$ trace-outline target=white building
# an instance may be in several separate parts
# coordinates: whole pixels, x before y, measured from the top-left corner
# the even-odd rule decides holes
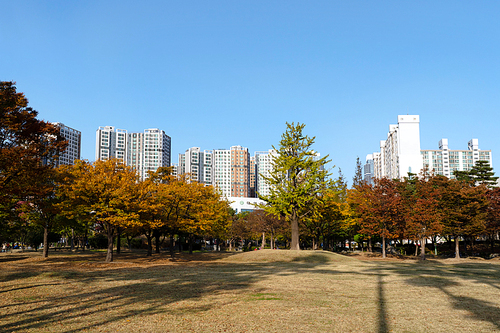
[[[96,133],[96,160],[106,160],[112,158],[116,158],[122,160],[125,165],[131,166],[137,170],[139,177],[143,180],[147,178],[149,171],[154,172],[160,167],[165,167],[170,166],[171,160],[171,139],[164,131],[157,128],[145,129],[143,133],[129,133],[125,130],[116,129],[111,126],[105,126],[98,129]]]
[[[75,160],[79,160],[81,157],[81,132],[58,122],[54,122],[53,125],[57,126],[60,130],[60,135],[66,139],[68,143],[66,150],[60,155],[57,165],[73,165]]]
[[[385,141],[380,141],[380,151],[367,156],[367,164],[373,164],[373,178],[381,178],[386,177],[394,179],[396,178],[401,179],[411,173],[418,174],[423,167],[422,156],[421,158],[420,149],[419,115],[398,115],[398,125],[389,125],[389,132]]]
[[[222,195],[228,197],[233,196],[231,190],[232,190],[231,177],[231,151],[226,149],[214,149],[213,152],[213,181],[212,185],[219,189]]]
[[[120,129],[116,129],[112,126],[99,127],[99,128],[96,132],[96,151],[95,160],[107,160],[112,158],[116,158],[120,160],[127,164],[127,131]]]
[[[453,174],[454,171],[467,171],[471,169],[477,161],[481,160],[486,161],[493,167],[491,150],[480,150],[478,146],[478,139],[471,139],[468,143],[468,150],[450,150],[448,144],[448,139],[443,138],[439,142],[439,150],[421,150],[424,165],[429,171],[435,174],[443,175],[449,178],[455,178]]]
[[[491,150],[479,150],[477,138],[470,140],[468,144],[468,150],[450,150],[448,146],[448,139],[442,139],[439,143],[439,150],[420,150],[419,115],[398,115],[398,125],[390,125],[387,139],[380,142],[380,152],[367,155],[367,160],[364,168],[370,168],[371,163],[373,166],[373,178],[381,178],[385,177],[393,179],[397,178],[401,179],[410,173],[419,174],[425,166],[428,171],[445,176],[450,178],[454,178],[453,173],[455,170],[462,171],[468,171],[479,160],[486,160],[492,167],[492,157]],[[367,181],[369,176],[364,176]]]
[[[193,147],[186,150],[185,153],[179,154],[179,161],[177,169],[177,175],[189,173],[189,179],[193,181],[199,182],[208,185],[212,185],[212,158],[213,152],[208,150],[203,151],[198,147]]]
[[[255,175],[256,183],[256,194],[259,195],[266,196],[270,195],[270,186],[268,182],[263,177],[270,177],[273,169],[273,160],[276,156],[276,151],[272,149],[268,151],[261,151],[255,152],[255,165],[256,177]]]
[[[257,198],[245,197],[229,197],[228,200],[230,204],[231,208],[232,208],[237,212],[235,213],[249,212],[253,212],[251,211],[262,209],[257,206],[261,205],[265,205],[267,203],[266,202]]]

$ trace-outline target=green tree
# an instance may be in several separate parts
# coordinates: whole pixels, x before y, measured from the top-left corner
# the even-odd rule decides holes
[[[363,183],[363,171],[362,164],[359,157],[357,157],[356,162],[355,174],[353,178],[353,187],[360,185]]]
[[[469,182],[474,182],[475,185],[479,185],[484,184],[490,188],[496,186],[499,177],[494,176],[493,168],[490,165],[488,161],[478,160],[470,170],[466,171],[455,171],[453,173],[457,180]]]
[[[479,160],[474,165],[469,172],[472,178],[476,183],[476,185],[484,184],[490,188],[496,186],[499,177],[494,176],[493,169],[487,161]]]
[[[286,218],[291,224],[291,250],[300,250],[299,239],[299,222],[304,218],[312,214],[315,207],[314,201],[318,199],[318,195],[325,187],[329,173],[324,167],[329,161],[327,156],[320,158],[312,148],[315,138],[303,134],[304,124],[287,123],[287,130],[282,136],[278,150],[273,146],[277,153],[272,162],[273,168],[269,177],[262,176],[271,186],[270,194],[266,196],[258,196],[269,204],[263,207],[269,213]]]

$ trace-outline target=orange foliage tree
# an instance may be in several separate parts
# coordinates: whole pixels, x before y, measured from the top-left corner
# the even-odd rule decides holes
[[[23,93],[17,93],[14,82],[0,82],[0,221],[4,222],[9,220],[13,220],[11,215],[20,201],[33,203],[30,207],[37,205],[40,212],[41,206],[54,191],[54,184],[52,180],[54,176],[54,166],[60,153],[66,148],[67,142],[61,136],[57,127],[47,122],[37,119],[38,112],[28,106],[28,101]],[[5,232],[8,226],[4,224],[0,229]]]
[[[137,174],[132,168],[126,166],[120,161],[116,159],[112,159],[105,161],[99,160],[93,163],[78,160],[74,166],[63,166],[65,176],[60,185],[60,194],[64,199],[61,205],[62,212],[71,219],[80,216],[90,216],[96,224],[101,224],[107,235],[108,243],[106,262],[113,262],[113,241],[117,227],[133,227],[139,225],[139,217],[136,211],[135,206],[137,195]]]

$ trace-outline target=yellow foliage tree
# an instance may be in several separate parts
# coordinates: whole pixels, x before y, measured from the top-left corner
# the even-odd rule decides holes
[[[106,262],[111,262],[113,258],[113,241],[115,233],[117,227],[134,227],[140,224],[138,215],[135,209],[137,194],[137,175],[134,169],[126,166],[120,161],[116,159],[112,159],[105,161],[99,160],[93,163],[85,161],[78,161],[72,166],[62,167],[65,174],[60,187],[60,194],[64,197],[61,207],[65,215],[70,218],[88,216],[97,224],[102,224],[108,239],[108,246],[106,258]]]

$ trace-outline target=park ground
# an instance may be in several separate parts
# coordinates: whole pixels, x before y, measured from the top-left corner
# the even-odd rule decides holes
[[[106,263],[102,252],[73,253],[67,252],[51,253],[48,259],[40,259],[40,253],[9,253],[0,255],[0,332],[451,332],[500,332],[500,259],[434,259],[423,261],[395,258],[383,259],[362,254],[348,256],[322,251],[261,250],[251,252],[179,254],[172,260],[164,253],[145,258],[143,253],[122,252],[113,263]]]

